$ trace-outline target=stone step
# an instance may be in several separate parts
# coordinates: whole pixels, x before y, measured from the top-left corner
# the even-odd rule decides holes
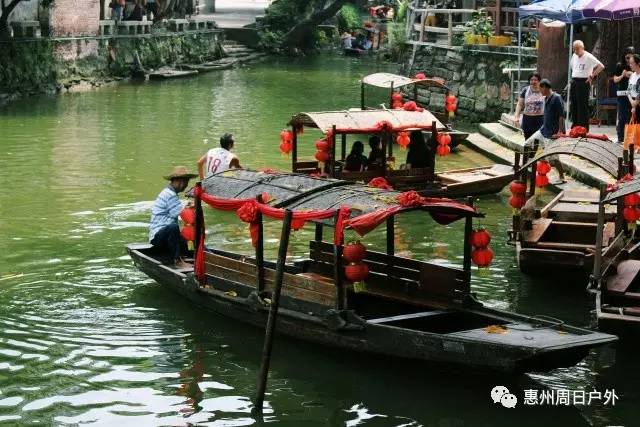
[[[253,52],[255,50],[242,46],[223,46],[224,51],[228,54],[235,53]]]

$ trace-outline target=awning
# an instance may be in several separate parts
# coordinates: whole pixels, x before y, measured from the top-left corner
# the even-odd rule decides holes
[[[434,78],[416,79],[395,74],[389,73],[373,73],[362,78],[362,83],[372,86],[390,89],[393,84],[393,88],[400,88],[409,85],[414,84],[422,86],[434,86],[443,88],[447,90],[449,89],[445,84],[444,79],[435,77]]]
[[[380,133],[390,130],[380,124],[389,123],[394,131],[410,129],[431,129],[434,122],[437,130],[446,130],[445,126],[431,113],[426,111],[385,110],[354,110],[319,112],[304,112],[294,115],[289,122],[290,125],[317,128],[324,132],[330,131],[334,125],[338,133]]]

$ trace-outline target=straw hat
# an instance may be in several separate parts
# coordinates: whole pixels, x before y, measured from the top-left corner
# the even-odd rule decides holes
[[[341,36],[341,39],[344,39],[352,37],[350,33],[345,31]]]
[[[187,168],[188,167],[182,166],[176,166],[173,170],[169,175],[163,177],[164,179],[169,180],[183,178],[190,179],[195,178],[199,175],[191,173],[190,173]]]

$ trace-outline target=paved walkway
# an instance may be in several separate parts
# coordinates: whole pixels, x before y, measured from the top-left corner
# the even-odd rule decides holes
[[[247,25],[254,23],[256,16],[263,15],[265,10],[273,0],[216,0],[216,13],[204,15],[206,16],[213,16],[220,28],[224,29],[229,28],[241,28]]]

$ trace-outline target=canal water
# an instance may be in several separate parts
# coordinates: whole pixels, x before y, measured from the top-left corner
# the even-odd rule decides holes
[[[135,269],[125,252],[125,243],[146,241],[151,202],[165,184],[161,177],[174,165],[183,164],[195,169],[195,161],[226,132],[233,132],[242,165],[286,169],[289,161],[278,152],[279,132],[294,112],[343,109],[358,105],[361,75],[391,69],[372,60],[322,57],[293,60],[277,60],[186,80],[116,86],[88,93],[26,99],[0,110],[0,175],[4,190],[0,195],[0,419],[6,425],[191,425],[238,426],[258,423],[250,415],[262,344],[262,332],[198,309],[158,285]],[[279,425],[414,426],[581,425],[634,425],[639,397],[637,362],[628,350],[594,352],[577,366],[540,375],[509,377],[445,370],[430,366],[349,354],[287,340],[276,340],[265,420]],[[496,258],[490,269],[473,270],[473,290],[488,305],[527,314],[549,315],[583,327],[591,325],[592,300],[584,291],[584,279],[550,272],[536,279],[520,275],[514,260],[514,248],[505,241],[511,213],[506,193],[479,198],[476,203],[488,216],[478,222],[492,232]],[[462,263],[462,224],[441,227],[417,212],[399,217],[396,250],[407,256],[433,259],[444,264]],[[230,214],[207,213],[208,245],[251,253],[247,227]],[[526,390],[600,391],[604,398],[579,407],[547,404],[531,407],[521,404]],[[439,162],[439,169],[491,164],[488,160],[464,148]],[[489,390],[497,385],[507,386],[520,400],[513,410],[492,403]],[[291,258],[305,256],[312,227],[293,234]],[[267,255],[274,257],[280,224],[267,223]],[[363,240],[371,248],[383,246],[383,235],[377,231]],[[312,155],[313,130],[306,132],[301,155]],[[614,389],[619,400],[604,405],[605,391]]]

